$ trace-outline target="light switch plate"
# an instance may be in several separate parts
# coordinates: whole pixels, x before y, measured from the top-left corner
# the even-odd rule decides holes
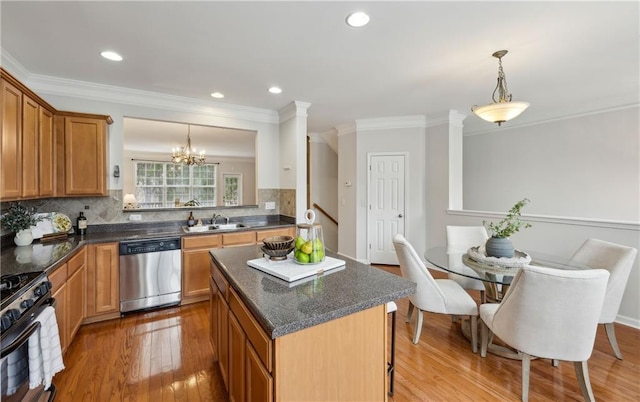
[[[129,220],[132,221],[141,221],[141,215],[139,214],[132,214],[130,215],[129,216]]]
[[[267,210],[271,210],[275,209],[275,202],[265,202],[265,209]]]

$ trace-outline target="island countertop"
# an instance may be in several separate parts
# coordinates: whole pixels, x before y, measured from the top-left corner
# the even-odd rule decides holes
[[[259,246],[244,246],[209,250],[213,261],[252,312],[264,330],[272,339],[345,316],[413,294],[417,288],[415,283],[366,264],[327,252],[328,256],[345,260],[345,267],[327,271],[321,275],[290,283],[248,266],[246,261],[263,256]]]

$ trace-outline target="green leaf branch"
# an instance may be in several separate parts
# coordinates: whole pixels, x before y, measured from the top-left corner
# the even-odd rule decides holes
[[[521,213],[521,209],[531,200],[524,198],[516,203],[508,212],[505,218],[496,223],[483,221],[483,225],[491,232],[493,237],[506,238],[510,237],[514,233],[518,232],[522,228],[528,228],[532,226],[531,224],[520,221]]]

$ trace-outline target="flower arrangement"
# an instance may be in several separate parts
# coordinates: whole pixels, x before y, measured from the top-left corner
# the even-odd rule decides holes
[[[34,207],[29,208],[19,203],[12,203],[4,212],[1,217],[2,226],[11,231],[17,233],[24,229],[28,229],[31,227],[36,225],[42,218],[37,216],[37,214]]]
[[[521,228],[528,228],[532,226],[531,224],[520,221],[521,213],[521,209],[531,200],[524,198],[516,203],[508,212],[505,218],[497,223],[496,223],[483,221],[483,225],[491,232],[493,237],[504,238],[508,238],[514,233],[518,232]]]

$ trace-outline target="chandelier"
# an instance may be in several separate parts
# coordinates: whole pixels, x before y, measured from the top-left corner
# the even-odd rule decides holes
[[[516,117],[529,107],[529,102],[511,102],[512,96],[508,91],[506,79],[503,69],[501,59],[509,52],[506,50],[500,50],[493,53],[492,56],[498,59],[499,63],[497,85],[493,92],[492,97],[493,103],[487,105],[481,106],[474,105],[471,109],[477,116],[487,121],[495,123],[499,125]],[[496,92],[498,92],[498,100],[496,100]]]
[[[205,163],[204,152],[206,151],[202,150],[198,153],[196,149],[191,147],[190,130],[190,125],[188,125],[188,130],[186,146],[184,147],[177,147],[172,149],[171,161],[174,163],[179,164],[179,163],[187,165],[201,165]]]

